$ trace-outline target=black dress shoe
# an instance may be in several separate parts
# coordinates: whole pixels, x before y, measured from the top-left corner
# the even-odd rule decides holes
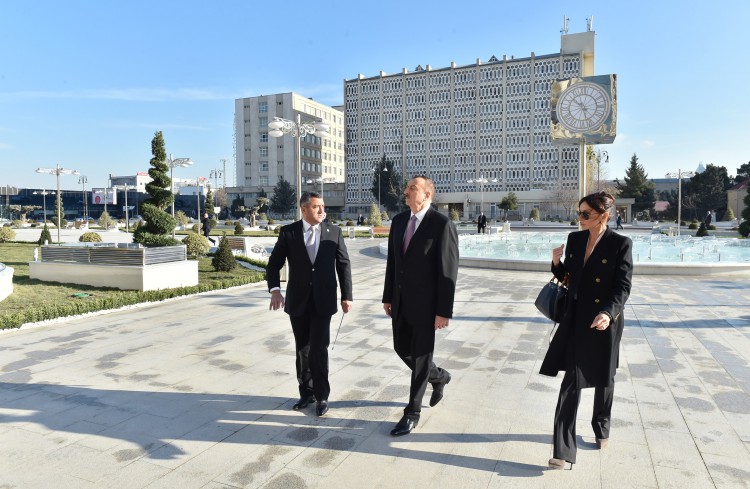
[[[308,396],[304,396],[302,397],[294,404],[292,408],[295,410],[300,410],[315,402],[315,397],[312,395]]]
[[[395,437],[396,436],[401,436],[409,434],[418,424],[418,420],[415,420],[406,416],[404,416],[391,431],[390,434]]]
[[[450,374],[446,371],[447,378],[444,382],[433,385],[433,389],[429,403],[429,407],[433,407],[439,403],[442,399],[445,386],[450,382],[451,378]]]
[[[328,401],[326,400],[322,400],[318,402],[317,401],[316,411],[318,417],[323,416],[328,410]]]

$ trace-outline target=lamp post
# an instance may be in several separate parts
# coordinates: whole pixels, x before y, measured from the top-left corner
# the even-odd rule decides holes
[[[174,186],[173,171],[175,167],[187,167],[193,164],[193,161],[189,158],[173,158],[171,152],[168,157],[167,163],[170,168],[171,191],[173,196],[173,201],[171,207],[171,212],[173,220],[175,219],[175,205]],[[175,238],[175,230],[173,229],[172,233],[172,237]]]
[[[664,175],[668,178],[678,178],[678,197],[677,220],[677,235],[680,236],[681,220],[681,181],[683,177],[691,177],[695,175],[695,172],[691,171],[682,171],[678,168],[678,172],[671,172]]]
[[[84,206],[84,218],[86,226],[87,228],[88,224],[88,219],[87,202],[85,190],[85,185],[87,182],[87,177],[83,175],[82,174],[79,178],[78,183],[82,184],[82,194]]]
[[[316,182],[320,183],[321,185],[321,190],[320,194],[324,199],[324,183],[335,183],[335,179],[331,178],[327,178],[319,177],[313,180],[311,179],[306,180],[307,185],[308,184],[312,184]]]
[[[126,228],[126,232],[129,232],[129,221],[128,194],[129,186],[126,182],[125,184],[117,186],[112,187],[116,189],[120,189],[124,190],[124,194],[125,198],[124,202],[125,214]]]
[[[380,207],[381,195],[380,191],[381,181],[382,172],[385,172],[389,172],[388,171],[387,167],[383,167],[382,171],[379,171],[379,166],[377,167],[373,167],[371,171],[379,173],[378,174],[378,211],[381,211]]]
[[[57,240],[60,244],[61,211],[61,202],[60,179],[60,175],[65,174],[79,175],[78,170],[62,169],[58,163],[55,168],[43,168],[41,167],[34,170],[38,173],[46,173],[56,175],[57,203],[57,221],[56,225],[57,229]]]
[[[597,150],[596,154],[597,164],[597,192],[600,191],[600,168],[601,164],[602,156],[605,156],[605,163],[609,163],[609,156],[607,150],[603,151]]]
[[[472,179],[467,180],[467,183],[478,183],[480,186],[480,213],[483,212],[483,188],[484,184],[491,183],[498,183],[498,178],[488,179],[481,175],[478,178]]]
[[[210,173],[209,178],[213,178],[215,182],[215,188],[217,189],[219,188],[218,183],[218,179],[223,177],[223,171],[220,169],[214,169],[210,171]]]
[[[291,134],[295,140],[295,160],[296,193],[297,207],[296,218],[301,220],[301,208],[298,206],[301,199],[301,146],[300,139],[310,134],[320,137],[329,136],[329,125],[319,121],[302,123],[300,114],[297,114],[296,121],[275,117],[273,122],[268,124],[269,130],[269,136],[276,138],[281,137],[285,134]]]
[[[42,195],[43,197],[43,214],[44,224],[46,224],[46,195],[53,193],[51,192],[46,191],[46,189],[42,189],[42,191],[34,191],[33,194],[36,195]]]

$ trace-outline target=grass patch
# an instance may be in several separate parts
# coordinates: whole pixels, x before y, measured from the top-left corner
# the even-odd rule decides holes
[[[10,267],[14,268],[14,292],[1,303],[0,312],[0,329],[16,328],[26,323],[120,307],[145,302],[153,302],[175,297],[253,283],[265,280],[265,273],[238,267],[230,272],[218,272],[213,269],[210,257],[200,258],[199,263],[199,284],[195,286],[152,291],[124,291],[117,289],[48,282],[30,279],[28,262],[33,261],[33,252],[36,245],[29,243],[0,243],[0,261]]]

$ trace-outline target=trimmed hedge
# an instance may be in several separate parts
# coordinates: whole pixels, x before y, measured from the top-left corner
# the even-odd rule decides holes
[[[254,283],[265,279],[259,271],[257,275],[246,277],[238,277],[216,280],[207,283],[194,286],[150,291],[126,291],[108,296],[83,298],[63,304],[41,304],[17,313],[6,316],[0,317],[0,329],[17,328],[26,323],[35,322],[123,307],[145,302],[157,302],[172,298]]]

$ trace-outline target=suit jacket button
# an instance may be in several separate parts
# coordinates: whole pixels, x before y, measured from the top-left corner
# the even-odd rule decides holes
[[[602,263],[605,264],[607,263],[607,259],[602,259]]]
[[[595,301],[594,302],[598,304],[599,302],[600,304],[600,300],[599,299],[595,299]]]
[[[601,281],[601,279],[597,277],[595,280],[596,283],[600,283]]]
[[[312,268],[313,273],[315,270],[315,268]]]

